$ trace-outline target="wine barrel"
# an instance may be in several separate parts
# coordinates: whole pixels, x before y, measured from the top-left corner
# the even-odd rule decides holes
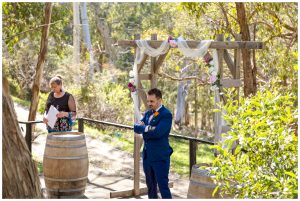
[[[43,160],[43,168],[46,191],[49,198],[71,198],[80,197],[84,194],[87,181],[88,177],[88,166],[89,164],[88,155],[85,137],[85,134],[78,132],[56,132],[48,134],[46,142]]]
[[[207,170],[199,169],[200,166],[206,166],[208,167],[210,165],[203,163],[199,164],[197,164],[192,167],[192,169],[190,181],[188,191],[187,198],[194,199],[216,198],[220,198],[219,193],[215,193],[214,197],[213,198],[212,194],[216,186],[216,184],[214,184],[212,179],[211,176]]]

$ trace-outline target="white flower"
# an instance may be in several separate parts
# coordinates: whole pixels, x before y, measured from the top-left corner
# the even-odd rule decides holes
[[[134,78],[130,78],[129,81],[130,83],[134,84]]]
[[[214,66],[214,60],[211,60],[209,63],[209,65]]]
[[[209,69],[209,73],[211,73],[216,70],[215,69],[214,67],[210,67]]]
[[[129,77],[134,77],[134,73],[133,70],[130,70],[129,73]]]

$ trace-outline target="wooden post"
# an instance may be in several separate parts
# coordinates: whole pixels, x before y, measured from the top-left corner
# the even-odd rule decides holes
[[[150,72],[152,76],[151,77],[151,88],[155,88],[157,85],[157,72],[155,71],[156,67],[155,65],[156,63],[156,59],[155,57],[151,57],[151,68]],[[157,34],[151,34],[151,40],[157,40]]]
[[[220,137],[222,127],[221,122],[222,124],[221,110],[220,112],[216,112],[214,115],[214,132],[215,134],[214,141],[216,145],[221,139],[221,135]],[[217,63],[218,62],[220,77],[221,80],[223,76],[223,61],[224,49],[217,49],[218,59]],[[220,104],[220,94],[221,89],[215,91],[215,99],[214,108],[216,109],[220,109],[218,105],[219,104]],[[219,34],[218,36],[217,34],[217,41],[222,41],[224,40],[224,36],[223,34]],[[216,156],[217,152],[215,149],[215,154]]]
[[[219,72],[221,76],[222,79],[223,77],[223,63],[224,53],[224,49],[217,49],[218,57],[219,68]],[[222,34],[218,34],[217,37],[217,41],[224,41],[224,35]]]
[[[78,132],[80,132],[84,133],[84,125],[83,118],[78,118]]]
[[[195,132],[194,137],[197,138],[198,130],[198,90],[197,81],[195,78],[194,83],[195,87],[194,96],[195,101],[194,110],[195,114],[194,112],[195,116],[193,117],[195,118],[194,120],[195,128]]]
[[[195,165],[197,163],[196,160],[197,143],[197,142],[193,140],[189,140],[189,159],[190,171],[190,175],[191,177],[191,173],[193,165]]]
[[[235,49],[234,52],[234,70],[235,68],[234,72],[233,77],[235,79],[240,79],[241,60],[241,49]],[[241,34],[236,34],[235,36],[235,40],[237,41],[241,41]],[[236,87],[237,92],[237,96],[233,98],[236,100],[239,100],[239,87]]]
[[[32,124],[30,123],[26,123],[26,133],[25,137],[26,143],[31,154],[32,150]]]
[[[134,134],[134,154],[133,152],[134,160],[134,181],[133,192],[134,196],[136,196],[140,195],[140,151],[143,141],[142,137],[138,134]],[[134,38],[136,39],[134,40],[139,40],[140,38],[140,34],[135,34]],[[140,85],[139,84],[139,77],[137,78],[138,82],[138,88],[142,86]],[[140,98],[139,100],[138,106],[140,109]],[[138,122],[140,120],[134,119],[134,122]],[[139,90],[137,90],[138,95],[139,94]]]

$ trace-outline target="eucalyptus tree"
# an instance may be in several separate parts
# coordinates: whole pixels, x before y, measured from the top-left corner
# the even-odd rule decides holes
[[[3,103],[2,105],[3,111],[2,126],[3,124],[2,141],[2,152],[3,156],[2,163],[2,188],[3,198],[15,198],[13,199],[20,198],[42,198],[41,183],[38,174],[37,168],[32,160],[31,155],[21,131],[19,125],[14,107],[13,102],[10,95],[9,88],[9,84],[4,72],[2,79],[2,99]]]
[[[2,15],[3,23],[2,31],[3,35],[3,43],[7,48],[7,53],[2,55],[6,60],[9,66],[8,71],[8,78],[11,82],[10,85],[14,85],[17,90],[17,94],[29,94],[28,96],[23,96],[22,98],[30,98],[30,89],[32,84],[35,71],[34,69],[37,62],[39,49],[39,43],[42,33],[40,30],[45,26],[44,21],[44,10],[43,10],[45,3],[39,2],[34,3],[20,2],[3,2],[2,7],[3,11]],[[53,71],[58,68],[58,60],[63,58],[67,55],[66,50],[71,43],[72,45],[72,37],[71,30],[72,24],[70,23],[71,15],[71,3],[53,3],[51,30],[52,30],[49,35],[49,54],[55,56],[46,60],[46,65],[44,69],[42,83],[47,83]]]
[[[94,52],[92,46],[90,33],[89,26],[89,21],[87,11],[87,4],[86,2],[82,2],[80,7],[81,9],[81,16],[82,24],[83,36],[84,42],[86,46],[89,53],[89,74],[90,78],[92,78],[95,67],[98,68],[98,63],[95,59],[94,56]]]
[[[283,67],[278,60],[285,60],[284,56],[290,58],[294,54],[297,40],[297,3],[290,2],[274,3],[264,3],[254,2],[241,4],[229,3],[182,3],[181,6],[188,11],[193,16],[197,17],[199,26],[207,25],[212,33],[224,33],[227,39],[234,38],[234,33],[240,33],[241,31],[244,38],[249,35],[251,40],[263,41],[265,44],[265,49],[255,52],[255,57],[253,55],[253,53],[250,54],[252,67],[248,66],[243,70],[251,70],[254,75],[256,70],[258,75],[259,81],[264,82],[269,82],[272,77],[278,80],[283,78],[274,72],[280,72]],[[286,72],[296,72],[293,69],[295,59],[289,59],[288,62],[289,70]],[[280,53],[274,54],[275,46],[282,50],[285,49],[285,56]],[[276,63],[280,65],[274,65],[274,57],[277,61]],[[246,83],[252,83],[247,81],[248,77],[243,77],[246,79]],[[241,15],[245,15],[242,21]],[[253,76],[253,84],[256,84]],[[246,88],[251,87],[251,86],[245,85]],[[241,11],[243,5],[245,9]],[[271,76],[268,72],[273,72]],[[292,79],[296,76],[291,75]],[[249,34],[246,33],[249,28]],[[270,54],[273,59],[270,60]],[[243,63],[250,63],[245,61]]]

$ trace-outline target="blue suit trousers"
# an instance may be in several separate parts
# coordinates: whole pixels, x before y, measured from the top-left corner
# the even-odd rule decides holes
[[[157,189],[157,185],[158,185],[161,195],[162,199],[172,199],[171,193],[168,184],[169,181],[168,176],[170,165],[170,160],[152,161],[151,162],[145,158],[144,157],[143,163],[143,167],[145,175],[147,187],[148,187],[148,198],[152,199],[156,199],[158,198]]]

